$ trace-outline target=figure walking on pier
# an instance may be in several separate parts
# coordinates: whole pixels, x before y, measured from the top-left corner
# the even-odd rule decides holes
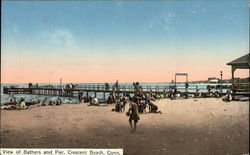
[[[109,90],[109,84],[107,83],[105,83],[105,90]]]
[[[116,90],[120,90],[119,89],[118,79],[115,84],[115,86]]]

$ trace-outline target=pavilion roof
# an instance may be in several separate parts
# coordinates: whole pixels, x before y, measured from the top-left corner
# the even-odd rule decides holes
[[[229,65],[237,67],[246,68],[250,68],[250,57],[249,56],[250,54],[249,53],[236,59],[226,64]]]

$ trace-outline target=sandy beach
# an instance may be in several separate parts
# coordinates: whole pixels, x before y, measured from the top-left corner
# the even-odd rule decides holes
[[[123,148],[126,155],[133,155],[140,154],[144,155],[161,154],[214,154],[212,155],[240,154],[249,153],[249,102],[240,102],[236,101],[230,102],[224,102],[219,98],[193,99],[187,99],[173,100],[165,99],[154,101],[163,114],[141,114],[138,126],[137,133],[130,133],[129,128],[128,117],[123,113],[112,112],[113,105],[109,105],[104,107],[88,106],[85,104],[64,104],[60,106],[48,106],[42,107],[32,106],[27,110],[14,110],[10,111],[4,110],[1,111],[1,147],[6,148],[12,147],[13,148],[19,147],[28,148]]]

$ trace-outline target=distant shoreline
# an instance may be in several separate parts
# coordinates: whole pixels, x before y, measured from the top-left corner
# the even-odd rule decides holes
[[[61,84],[66,84],[70,83],[75,84],[105,84],[106,82],[78,82],[80,83],[74,82],[65,82],[61,83]],[[138,82],[141,84],[170,84],[174,82],[172,82]],[[249,83],[249,77],[245,77],[247,78],[240,78],[236,80],[240,83]],[[212,83],[207,80],[199,80],[197,81],[188,81],[188,83]],[[13,84],[12,85],[16,84],[21,85],[28,84],[29,82],[25,83],[1,83],[1,85],[9,85]],[[231,83],[232,79],[224,79],[223,78],[222,83]],[[133,84],[133,82],[121,82],[118,84]],[[56,82],[54,83],[37,83],[40,84],[60,84],[60,83]],[[116,82],[107,82],[109,84],[113,84]],[[184,82],[176,82],[179,83],[186,83]],[[33,82],[33,84],[36,84],[36,82]],[[220,81],[217,83],[220,84]],[[138,81],[133,81],[136,82]]]

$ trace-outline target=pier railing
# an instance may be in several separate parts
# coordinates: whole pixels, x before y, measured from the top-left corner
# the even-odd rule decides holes
[[[3,89],[4,94],[34,94],[38,95],[57,96],[64,96],[71,97],[76,96],[79,92],[80,91],[86,92],[88,94],[90,92],[94,92],[96,97],[96,93],[108,93],[115,92],[119,94],[120,93],[135,93],[135,90],[133,85],[120,85],[117,87],[114,86],[108,87],[103,84],[99,84],[91,85],[87,84],[84,84],[80,85],[70,86],[62,85],[29,85],[31,86],[25,88],[15,87],[4,87],[4,91]],[[177,91],[183,92],[187,92],[191,94],[197,93],[200,92],[207,93],[205,92],[217,91],[222,93],[226,92],[221,90],[226,90],[231,89],[231,85],[230,84],[219,85],[196,84],[192,84],[187,88],[186,89],[185,84],[178,84],[176,88],[177,88]],[[147,93],[161,93],[166,92],[166,93],[174,89],[175,84],[161,85],[150,85],[146,84],[148,85],[141,85],[141,88],[142,92]]]
[[[105,85],[101,84],[97,84],[89,85],[91,84],[88,84],[84,85],[77,85],[71,88],[66,88],[65,85],[40,85],[39,84],[38,89],[54,89],[73,90],[84,90],[103,91],[134,91],[134,86],[132,85],[119,85],[117,88],[113,86],[107,87]],[[190,85],[187,89],[185,86],[185,84],[178,84],[176,88],[177,88],[177,91],[192,91],[190,92],[213,90],[218,90],[218,91],[222,89],[231,89],[231,84],[223,84],[221,89],[221,85],[219,84],[214,84],[210,85],[206,84],[194,84]],[[173,89],[175,85],[174,84],[170,84],[166,85],[141,85],[142,91],[150,92],[168,92]]]

